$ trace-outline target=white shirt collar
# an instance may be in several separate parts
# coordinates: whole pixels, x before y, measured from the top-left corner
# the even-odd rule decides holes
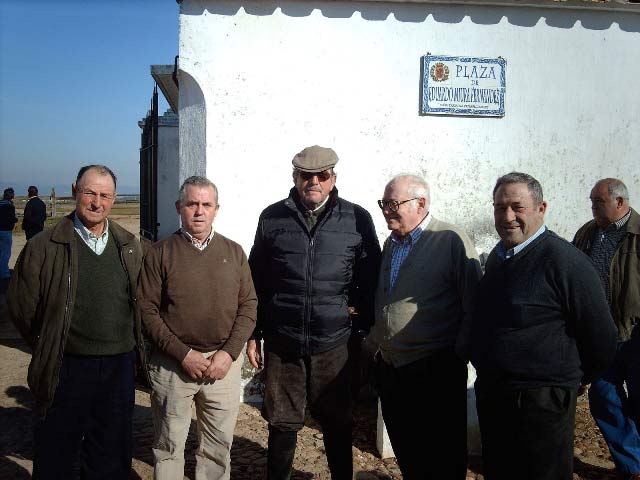
[[[183,226],[180,230],[183,235],[190,243],[201,251],[205,249],[210,243],[214,235],[214,229],[212,228],[210,233],[208,237],[202,242],[189,233]]]
[[[74,229],[87,246],[99,255],[103,252],[107,244],[109,236],[109,226],[108,219],[105,219],[105,227],[103,233],[99,236],[97,236],[84,225],[75,213],[74,214],[73,219]]]
[[[546,231],[547,227],[543,224],[532,236],[522,243],[510,249],[506,249],[503,240],[498,243],[497,255],[503,260],[508,259],[516,255],[520,252],[535,240],[539,236]]]

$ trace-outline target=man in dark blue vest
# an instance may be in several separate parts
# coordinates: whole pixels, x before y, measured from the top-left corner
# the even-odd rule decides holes
[[[248,358],[256,369],[262,365],[260,340],[264,338],[265,352],[266,386],[263,415],[269,423],[267,474],[268,480],[284,480],[290,478],[298,431],[303,427],[306,404],[322,428],[326,455],[333,480],[352,479],[351,372],[347,342],[368,331],[372,321],[373,298],[380,258],[380,248],[371,217],[364,208],[338,197],[334,167],[339,159],[332,149],[312,145],[299,153],[292,160],[294,187],[287,198],[267,207],[261,214],[249,261],[259,301],[255,336],[247,345]]]

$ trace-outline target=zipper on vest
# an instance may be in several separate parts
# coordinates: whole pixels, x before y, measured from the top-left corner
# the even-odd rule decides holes
[[[305,301],[305,313],[303,325],[304,346],[305,354],[309,354],[310,327],[311,305],[311,299],[313,271],[314,251],[314,238],[312,237],[309,243],[309,251],[307,269],[307,275]]]

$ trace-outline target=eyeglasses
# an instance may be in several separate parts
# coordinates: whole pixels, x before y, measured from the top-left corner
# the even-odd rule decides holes
[[[402,201],[392,200],[378,200],[378,204],[381,209],[387,208],[393,212],[397,212],[400,206],[405,203],[421,198],[422,197],[416,197]]]
[[[331,170],[326,170],[319,172],[307,172],[299,170],[296,170],[296,175],[300,177],[301,179],[306,181],[310,180],[315,176],[317,177],[319,182],[325,182],[335,175]]]
[[[97,198],[97,196],[104,200],[113,200],[115,197],[115,193],[99,193],[99,194],[91,190],[88,190],[82,189],[78,192],[80,193],[86,197],[93,199],[92,200]]]

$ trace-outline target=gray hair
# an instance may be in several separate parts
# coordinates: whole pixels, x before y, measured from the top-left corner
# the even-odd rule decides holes
[[[493,190],[492,195],[495,199],[495,194],[499,187],[505,184],[523,183],[526,184],[529,192],[536,205],[543,203],[543,191],[539,182],[533,177],[525,173],[517,172],[511,172],[498,178]]]
[[[180,188],[179,193],[179,200],[182,205],[185,199],[185,193],[188,186],[203,187],[201,188],[211,187],[213,190],[216,204],[218,204],[218,190],[215,184],[207,178],[203,176],[191,176],[184,180],[184,181]]]
[[[403,180],[408,180],[407,194],[411,197],[426,198],[426,208],[429,208],[430,204],[430,189],[429,185],[424,178],[418,175],[405,173],[394,176],[386,185],[389,186]],[[410,203],[415,206],[415,199]]]
[[[628,190],[626,186],[621,180],[613,178],[606,178],[598,181],[596,185],[604,183],[607,185],[608,194],[613,198],[621,198],[628,201],[629,197]]]

